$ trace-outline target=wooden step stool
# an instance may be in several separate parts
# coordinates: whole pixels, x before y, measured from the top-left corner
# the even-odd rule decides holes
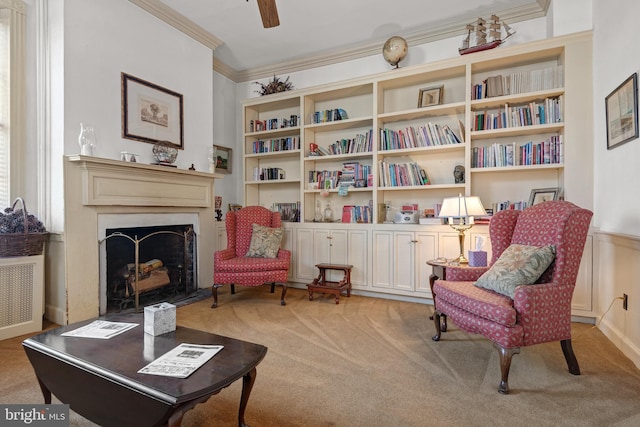
[[[351,281],[350,276],[352,265],[322,263],[315,266],[319,269],[319,275],[312,283],[307,285],[309,296],[309,301],[313,300],[313,295],[314,291],[317,292],[335,294],[335,303],[339,305],[339,299],[342,292],[346,290],[346,296],[350,298],[351,286]],[[344,278],[338,282],[326,281],[326,270],[331,270],[344,271]]]

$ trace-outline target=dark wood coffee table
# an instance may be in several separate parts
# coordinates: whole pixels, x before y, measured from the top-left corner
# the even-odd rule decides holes
[[[266,355],[267,348],[260,345],[178,326],[175,332],[154,337],[144,333],[144,321],[143,314],[104,317],[100,319],[140,324],[134,328],[108,340],[60,336],[65,332],[89,324],[90,320],[58,328],[35,336],[24,341],[23,346],[34,369],[46,403],[51,403],[52,392],[61,402],[69,404],[71,409],[88,419],[102,426],[179,426],[185,412],[208,399],[242,377],[243,384],[238,417],[239,426],[245,426],[244,414],[252,387],[256,377],[256,367]],[[137,371],[181,343],[214,344],[223,345],[224,349],[186,379],[140,374]]]

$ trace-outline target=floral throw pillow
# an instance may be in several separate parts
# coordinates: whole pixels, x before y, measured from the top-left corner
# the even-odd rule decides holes
[[[283,234],[283,228],[272,228],[255,224],[253,224],[252,236],[251,239],[250,246],[245,256],[248,257],[276,258],[279,250]]]
[[[505,250],[491,268],[487,271],[476,281],[475,285],[481,288],[488,289],[507,296],[513,299],[516,286],[534,284],[545,271],[553,261],[555,257],[555,246],[545,246],[541,247],[513,244]]]

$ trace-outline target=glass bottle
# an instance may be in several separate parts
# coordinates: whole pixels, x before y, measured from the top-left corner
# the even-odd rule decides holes
[[[330,203],[327,203],[326,207],[324,211],[324,218],[325,222],[333,222],[333,215]]]
[[[80,122],[80,133],[78,139],[80,147],[80,154],[86,156],[94,156],[94,148],[96,144],[95,132],[94,131],[94,126],[86,123]]]
[[[316,202],[315,215],[313,221],[316,222],[322,222],[323,218],[321,210],[321,204],[320,200],[317,200]]]

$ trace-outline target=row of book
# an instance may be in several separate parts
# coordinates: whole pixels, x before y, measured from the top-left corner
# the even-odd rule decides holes
[[[531,141],[518,145],[514,142],[505,144],[501,144],[495,143],[491,145],[473,148],[472,153],[471,165],[475,168],[502,167],[525,165],[560,164],[564,163],[564,147],[562,135],[554,135],[541,142],[535,143]]]
[[[386,150],[435,146],[451,144],[460,144],[462,141],[448,125],[442,125],[429,122],[424,125],[420,125],[417,129],[411,126],[404,129],[394,130],[386,128],[380,130],[380,150]]]
[[[285,137],[287,138],[282,138],[267,140],[258,140],[253,142],[252,147],[252,153],[264,153],[282,151],[287,151],[300,149],[300,141],[298,137]]]
[[[343,207],[341,221],[343,223],[372,223],[373,220],[372,215],[372,210],[370,205],[345,205]]]
[[[348,119],[348,114],[344,109],[340,108],[330,109],[319,111],[314,112],[311,116],[311,123],[315,124],[329,122],[344,120]]]
[[[372,151],[373,131],[372,129],[365,134],[357,134],[351,139],[342,139],[332,144],[325,148],[318,146],[315,152],[309,154],[312,156],[315,155],[323,156],[321,155],[330,155],[347,154],[371,152]]]
[[[280,213],[282,221],[291,222],[300,222],[300,202],[290,203],[280,203],[278,202],[273,204],[272,210]]]
[[[367,187],[368,176],[370,176],[372,172],[370,165],[362,165],[358,162],[344,162],[342,168],[338,184],[342,186]]]
[[[285,179],[285,172],[282,168],[274,167],[253,167],[253,180],[256,181],[279,180]]]
[[[508,128],[536,125],[541,125],[555,123],[559,123],[563,121],[563,107],[564,99],[562,95],[554,98],[548,98],[543,101],[538,103],[532,102],[526,105],[518,106],[509,106],[509,104],[505,104],[494,113],[485,111],[474,115],[473,130],[484,130]]]
[[[318,183],[318,189],[334,189],[338,187],[340,176],[343,171],[335,170],[311,170],[308,174],[308,183],[311,184]]]
[[[564,86],[564,69],[562,65],[559,65],[540,69],[515,72],[507,75],[498,75],[489,77],[481,82],[472,86],[472,99],[481,99],[499,96],[513,95],[518,94],[560,88]]]
[[[418,186],[431,184],[425,170],[419,166],[416,162],[392,163],[382,159],[379,163],[379,185],[382,187]]]
[[[274,130],[284,128],[295,127],[299,126],[299,115],[292,115],[288,118],[277,118],[262,120],[250,120],[249,126],[249,132],[257,132],[269,130]]]

